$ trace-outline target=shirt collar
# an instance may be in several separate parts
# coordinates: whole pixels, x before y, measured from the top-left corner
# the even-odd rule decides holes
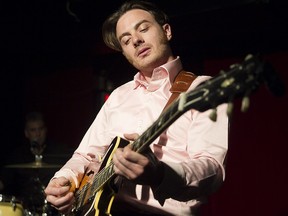
[[[148,91],[154,91],[160,88],[160,86],[164,83],[165,79],[169,76],[170,85],[172,84],[176,76],[181,69],[182,71],[182,64],[179,56],[177,56],[177,58],[169,62],[154,69],[152,75],[150,82],[148,82],[140,71],[134,76],[135,88],[141,86],[145,87]]]

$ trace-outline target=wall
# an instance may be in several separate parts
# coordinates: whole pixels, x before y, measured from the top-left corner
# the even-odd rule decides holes
[[[288,215],[288,210],[285,197],[288,191],[287,183],[288,175],[288,170],[286,166],[288,163],[287,150],[288,116],[287,112],[288,108],[288,97],[286,92],[285,97],[275,97],[268,90],[264,84],[257,91],[251,95],[251,106],[247,113],[240,112],[240,99],[236,100],[234,112],[231,122],[231,127],[229,153],[227,161],[227,170],[225,183],[221,189],[210,198],[210,203],[203,210],[203,215],[216,216],[222,216],[226,215],[241,216],[267,215],[280,216]],[[265,56],[265,59],[272,63],[276,71],[281,77],[286,86],[288,85],[287,65],[288,53],[276,53]],[[231,59],[216,59],[206,62],[206,67],[207,71],[217,71],[231,63]]]

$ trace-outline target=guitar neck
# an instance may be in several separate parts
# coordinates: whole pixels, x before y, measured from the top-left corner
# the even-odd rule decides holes
[[[132,149],[137,152],[141,153],[157,138],[177,119],[186,111],[183,106],[181,110],[181,103],[185,102],[186,98],[186,93],[182,93],[179,99],[178,99],[169,106],[150,127],[135,140],[132,144]]]

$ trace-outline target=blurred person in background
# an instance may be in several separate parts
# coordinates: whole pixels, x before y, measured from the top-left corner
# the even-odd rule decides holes
[[[24,121],[24,142],[16,146],[6,161],[7,168],[2,170],[3,186],[2,192],[7,195],[11,196],[15,196],[23,202],[25,208],[29,209],[31,212],[36,214],[41,213],[45,201],[45,197],[43,191],[45,186],[53,175],[56,168],[62,166],[70,155],[71,150],[61,143],[56,142],[52,139],[48,137],[48,131],[43,113],[36,111],[26,113]]]

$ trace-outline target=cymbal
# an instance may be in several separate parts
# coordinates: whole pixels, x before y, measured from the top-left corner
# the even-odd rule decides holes
[[[9,168],[26,168],[37,169],[54,168],[59,168],[63,166],[59,164],[50,164],[42,162],[40,163],[33,162],[31,163],[14,164],[7,165],[4,167]]]

